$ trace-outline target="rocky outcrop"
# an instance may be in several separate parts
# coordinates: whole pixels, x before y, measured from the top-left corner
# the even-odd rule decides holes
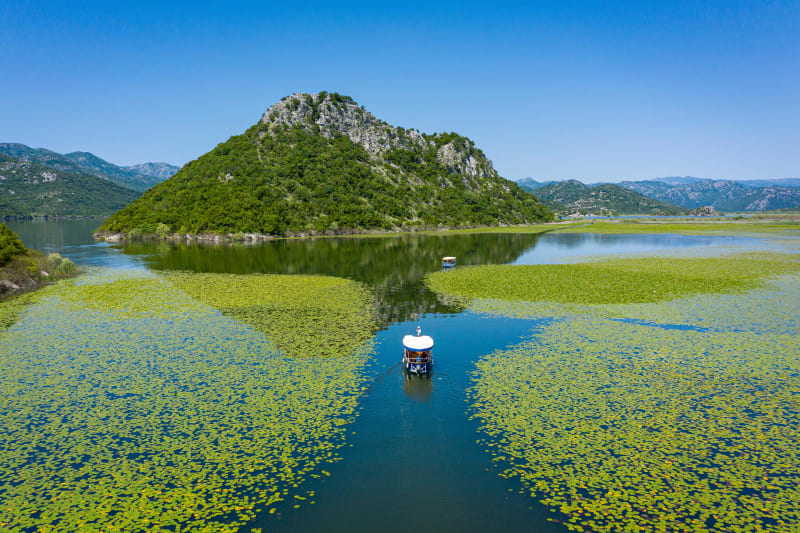
[[[704,207],[695,208],[689,212],[689,216],[720,216],[720,213],[716,211],[713,206],[702,206]]]
[[[266,135],[272,128],[300,126],[310,132],[317,133],[329,139],[339,135],[347,136],[355,143],[360,145],[375,158],[381,158],[392,150],[419,150],[436,149],[438,162],[445,166],[452,174],[459,174],[473,178],[497,177],[497,173],[492,164],[468,139],[450,134],[423,135],[416,130],[407,130],[401,127],[394,127],[380,120],[350,98],[333,93],[320,92],[315,94],[297,93],[286,97],[269,108],[260,120],[267,128]]]

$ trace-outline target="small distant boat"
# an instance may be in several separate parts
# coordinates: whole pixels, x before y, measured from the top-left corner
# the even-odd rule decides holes
[[[404,335],[403,342],[404,349],[403,362],[406,368],[410,373],[417,374],[423,374],[427,373],[432,369],[433,361],[431,351],[434,343],[432,337],[421,335],[421,328],[418,326],[416,336],[412,335]]]
[[[451,268],[456,266],[456,257],[452,256],[447,256],[442,258],[442,267],[445,268]]]

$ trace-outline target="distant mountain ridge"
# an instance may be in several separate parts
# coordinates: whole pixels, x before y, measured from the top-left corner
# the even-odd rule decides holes
[[[630,180],[635,182],[642,181],[655,181],[664,182],[673,185],[690,185],[697,182],[716,181],[732,182],[749,187],[761,188],[770,187],[800,187],[800,178],[762,179],[749,179],[745,180],[737,179],[712,179],[687,176],[685,177],[661,177],[650,180]]]
[[[141,175],[154,177],[160,181],[167,179],[176,173],[181,168],[177,166],[162,162],[149,162],[130,166],[124,166],[123,168]]]
[[[36,163],[0,154],[0,219],[43,216],[59,217],[107,215],[123,207],[137,198],[139,193],[104,179],[89,175],[62,171]]]
[[[620,183],[621,186],[660,201],[672,203],[690,209],[706,206],[711,206],[722,212],[748,212],[800,207],[800,187],[764,186],[754,186],[731,180],[694,179],[690,181],[674,181],[674,179],[662,179],[642,181],[625,181]],[[749,183],[758,183],[756,179]]]
[[[530,177],[527,177],[516,180],[516,183],[522,188],[527,191],[532,192],[541,187],[556,182],[552,181],[539,182]]]
[[[349,97],[323,91],[317,94],[296,93],[271,106],[257,124],[183,167],[176,175],[148,190],[140,199],[111,217],[100,231],[153,234],[159,228],[182,234],[255,232],[264,235],[313,234],[352,231],[518,224],[552,220],[552,213],[531,195],[512,182],[500,177],[489,160],[468,138],[452,133],[426,135],[381,121]]]
[[[663,177],[646,180],[632,181],[622,181],[618,185],[626,189],[640,194],[650,199],[688,209],[709,206],[723,212],[754,212],[771,210],[800,208],[800,178],[753,180],[717,180],[686,176],[681,177]],[[540,182],[530,178],[523,178],[516,181],[521,187],[549,202],[551,193],[541,191],[547,186],[569,182],[582,183],[577,180]],[[591,188],[601,184],[589,184]],[[574,189],[571,194],[578,194]]]
[[[626,215],[677,215],[686,214],[687,210],[670,203],[658,201],[631,190],[626,189],[616,184],[601,184],[587,185],[577,180],[566,180],[539,186],[535,190],[536,196],[557,213],[564,215],[590,215],[603,216]]]
[[[0,153],[23,160],[31,161],[57,170],[79,174],[87,174],[111,181],[125,187],[138,191],[143,191],[178,171],[179,167],[163,163],[145,163],[131,167],[122,167],[104,160],[89,152],[74,152],[62,154],[47,149],[37,148],[32,148],[20,143],[0,143]]]
[[[800,187],[800,178],[784,178],[782,179],[771,179],[749,180],[734,180],[738,183],[740,183],[749,187]]]

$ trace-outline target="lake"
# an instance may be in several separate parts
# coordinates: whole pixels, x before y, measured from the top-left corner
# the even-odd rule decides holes
[[[554,317],[543,316],[520,318],[470,311],[465,304],[430,291],[423,277],[441,269],[441,256],[457,255],[459,266],[499,264],[528,265],[567,263],[598,256],[628,254],[769,249],[773,244],[755,238],[711,236],[487,233],[412,235],[279,240],[253,245],[236,244],[213,246],[195,243],[137,242],[121,244],[95,243],[90,235],[101,220],[73,221],[31,221],[7,223],[30,248],[59,253],[81,265],[136,272],[143,276],[173,271],[225,274],[323,275],[344,278],[366,286],[375,299],[376,322],[372,350],[356,373],[361,390],[346,393],[356,400],[338,443],[324,445],[336,448],[336,457],[323,469],[315,462],[304,475],[286,482],[296,494],[253,513],[243,531],[261,527],[266,531],[399,531],[411,528],[423,531],[567,531],[565,525],[548,520],[557,516],[530,495],[530,490],[518,478],[504,476],[509,464],[486,450],[493,445],[472,406],[476,364],[490,354],[506,351],[553,325]],[[400,365],[402,336],[413,332],[418,325],[436,340],[434,373],[424,377],[408,375]],[[126,323],[119,327],[144,328],[127,334],[148,336],[148,349],[167,358],[159,342],[172,343],[175,334],[192,343],[190,329],[198,325],[165,318]],[[210,316],[202,327],[218,328],[220,346],[247,343],[257,352],[258,335],[243,325]],[[132,450],[147,445],[142,436],[130,435]],[[295,363],[314,373],[314,360]],[[280,359],[298,373],[291,357]],[[81,379],[91,383],[93,377],[81,374]]]

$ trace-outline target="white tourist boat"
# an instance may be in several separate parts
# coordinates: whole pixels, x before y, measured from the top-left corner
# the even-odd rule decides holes
[[[406,368],[410,373],[417,374],[422,374],[427,373],[431,370],[433,363],[431,352],[434,344],[432,337],[421,334],[421,328],[418,326],[416,335],[408,335],[404,336],[403,341],[404,352],[403,357],[403,362]]]

